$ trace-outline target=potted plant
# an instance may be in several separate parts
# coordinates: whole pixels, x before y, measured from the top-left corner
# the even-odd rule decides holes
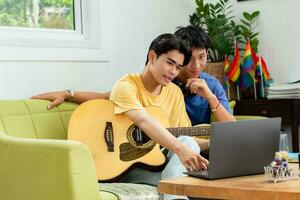
[[[243,16],[244,18],[240,20],[241,24],[239,25],[233,20],[231,0],[219,0],[215,4],[209,3],[204,3],[204,0],[195,0],[196,4],[196,10],[190,17],[190,23],[194,25],[199,26],[205,30],[206,30],[211,40],[211,46],[209,50],[209,62],[223,62],[226,55],[233,55],[234,51],[234,40],[236,39],[242,50],[248,38],[250,39],[252,47],[257,52],[259,41],[257,37],[259,33],[254,32],[256,27],[257,19],[259,15],[259,11],[255,11],[252,13],[243,12]]]
[[[199,26],[205,30],[208,34],[211,40],[211,45],[208,51],[208,62],[206,67],[203,71],[215,76],[219,80],[221,84],[224,84],[224,61],[226,55],[233,55],[234,51],[233,47],[234,41],[233,35],[236,35],[237,39],[240,39],[240,29],[233,20],[232,12],[232,6],[230,0],[219,0],[215,4],[209,3],[205,3],[204,0],[195,0],[196,5],[196,9],[194,13],[190,17],[190,23],[194,25]],[[237,97],[235,89],[230,89],[230,95],[227,96],[233,98]]]
[[[224,81],[224,64],[225,56],[234,55],[234,47],[235,39],[242,51],[244,50],[245,44],[248,39],[250,39],[253,48],[257,53],[257,47],[259,42],[257,37],[259,33],[254,32],[256,27],[257,18],[259,15],[259,10],[252,13],[243,12],[243,16],[244,18],[240,20],[241,24],[239,25],[235,23],[234,19],[232,7],[231,0],[218,0],[215,4],[211,3],[205,3],[204,0],[195,0],[196,5],[196,9],[194,13],[190,17],[190,23],[194,25],[199,26],[205,30],[206,30],[211,40],[211,46],[208,52],[208,62],[207,66],[204,71],[214,75],[223,85]],[[230,93],[230,97],[236,97],[236,90],[231,88]]]
[[[219,0],[216,4],[208,3],[204,3],[204,0],[195,0],[197,6],[196,10],[190,17],[190,23],[194,25],[199,26],[205,30],[206,30],[211,40],[211,46],[209,50],[209,56],[208,58],[210,62],[223,62],[226,55],[232,55],[233,51],[234,35],[240,40],[240,34],[241,32],[239,26],[237,26],[233,20],[232,11],[232,6],[230,0]]]
[[[257,26],[257,20],[260,13],[259,11],[255,11],[252,13],[243,12],[243,15],[244,19],[241,19],[241,25],[239,25],[239,26],[241,30],[240,34],[242,35],[244,40],[239,39],[239,43],[245,44],[242,46],[245,46],[246,41],[249,39],[252,47],[257,54],[258,50],[258,46],[259,42],[258,37],[259,33],[257,32],[255,32],[255,30]]]

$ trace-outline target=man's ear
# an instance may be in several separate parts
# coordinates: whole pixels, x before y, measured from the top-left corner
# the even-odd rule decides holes
[[[153,62],[157,59],[157,55],[155,51],[154,50],[150,50],[148,54],[148,59],[151,65],[152,63],[153,65]]]

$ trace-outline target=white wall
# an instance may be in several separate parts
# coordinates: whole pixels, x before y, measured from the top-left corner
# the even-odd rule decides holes
[[[241,17],[243,12],[252,12],[257,10],[260,11],[260,15],[258,23],[259,41],[260,41],[259,48],[259,52],[265,59],[269,68],[271,75],[275,81],[282,82],[289,82],[297,80],[300,80],[299,54],[300,38],[300,18],[299,14],[300,8],[300,1],[296,0],[250,0],[242,2],[238,2],[235,0],[231,0],[234,6],[235,16]],[[214,2],[217,0],[210,0],[210,2]]]
[[[124,74],[128,72],[140,72],[144,67],[147,51],[151,41],[159,34],[166,32],[174,32],[176,26],[188,24],[189,15],[194,9],[194,1],[170,0],[100,0],[100,9],[99,7],[101,26],[101,47],[106,57],[109,62],[89,61],[67,61],[54,62],[52,61],[19,61],[17,62],[5,61],[0,62],[0,99],[14,99],[27,98],[34,94],[47,91],[60,90],[70,88],[78,90],[93,91],[103,91],[110,90],[114,82]],[[6,60],[2,56],[1,60]]]
[[[300,8],[300,1],[296,0],[250,0],[243,2],[237,2],[233,0],[234,4],[234,9],[236,17],[241,17],[243,12],[252,12],[258,10],[260,11],[260,15],[258,23],[259,41],[260,39],[259,49],[260,53],[265,59],[269,68],[271,75],[276,82],[290,82],[300,80],[299,54],[300,38],[300,18],[299,14]],[[291,150],[292,144],[291,127],[284,127],[285,132],[289,134],[289,147]]]
[[[12,99],[27,98],[34,94],[46,91],[56,90],[60,90],[68,88],[73,88],[77,90],[85,90],[102,91],[109,90],[115,81],[126,72],[138,72],[143,69],[146,56],[147,49],[152,39],[162,32],[173,32],[176,26],[188,24],[189,15],[194,11],[195,7],[194,0],[100,0],[101,41],[102,47],[109,62],[89,61],[75,62],[48,62],[36,60],[37,61],[0,62],[0,99]],[[236,16],[241,16],[242,11],[248,11],[261,10],[259,22],[260,44],[259,48],[261,54],[266,60],[270,69],[271,74],[275,81],[291,81],[300,79],[300,74],[298,50],[300,46],[300,41],[298,38],[300,35],[300,18],[298,15],[300,8],[300,1],[296,0],[251,0],[244,2],[237,2],[233,0]]]
[[[261,53],[265,58],[269,64],[271,74],[275,81],[283,82],[290,81],[300,80],[299,54],[300,40],[300,18],[299,14],[300,8],[300,1],[290,0],[257,0],[247,3],[239,3],[235,10],[257,9],[261,11],[259,28],[260,36],[260,45]]]

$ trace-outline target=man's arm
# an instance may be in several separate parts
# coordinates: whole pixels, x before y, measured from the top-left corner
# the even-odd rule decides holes
[[[48,109],[50,109],[60,104],[65,100],[74,102],[79,104],[89,100],[96,99],[109,99],[110,93],[110,92],[101,93],[93,92],[85,92],[75,91],[73,97],[72,97],[70,92],[64,91],[57,91],[55,92],[44,93],[42,94],[36,95],[31,97],[31,99],[42,99],[51,101],[52,102],[48,105]]]
[[[229,112],[225,109],[221,102],[219,101],[215,95],[213,95],[208,101],[212,109],[212,113],[216,122],[217,120],[218,122],[223,121],[236,121],[235,117]]]
[[[140,128],[153,140],[162,146],[168,149],[177,154],[186,169],[199,170],[203,169],[207,169],[208,161],[204,158],[179,141],[165,128],[156,120],[148,114],[145,110],[139,109],[135,110],[126,111],[124,114],[136,124]]]
[[[190,87],[191,92],[199,95],[200,96],[201,96],[207,100],[209,104],[211,109],[212,109],[212,113],[214,117],[215,121],[236,121],[235,117],[229,112],[228,112],[220,102],[218,99],[212,92],[208,86],[205,80],[196,78],[190,78],[187,83],[187,87]]]

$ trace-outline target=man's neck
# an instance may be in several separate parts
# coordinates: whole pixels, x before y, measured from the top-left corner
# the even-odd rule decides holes
[[[152,74],[150,70],[149,66],[146,66],[146,67],[142,73],[141,74],[141,79],[144,86],[146,90],[150,93],[154,95],[159,95],[161,93],[162,87],[162,86],[157,83]]]

